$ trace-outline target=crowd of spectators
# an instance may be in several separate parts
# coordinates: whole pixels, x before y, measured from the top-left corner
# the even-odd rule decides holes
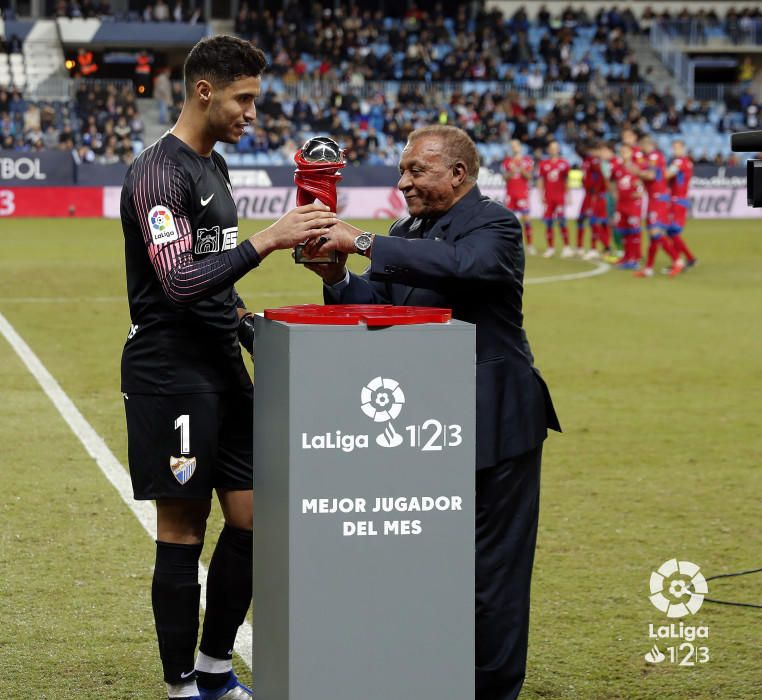
[[[89,18],[114,17],[121,20],[136,20],[148,22],[181,22],[195,24],[204,22],[203,14],[198,2],[190,6],[182,0],[175,0],[171,5],[165,0],[157,0],[145,4],[140,12],[132,11],[114,12],[108,0],[58,0],[55,6],[54,17]]]
[[[649,7],[645,8],[640,23],[644,31],[648,31],[655,23],[671,35],[692,43],[705,43],[713,36],[728,40],[735,44],[748,43],[762,43],[762,8],[758,5],[752,5],[737,9],[731,6],[721,17],[714,8],[706,9],[702,8],[692,11],[685,7],[679,13],[671,13],[667,8],[657,13]]]
[[[479,145],[492,146],[495,153],[516,137],[538,155],[552,138],[567,145],[589,138],[615,139],[624,127],[662,135],[681,134],[686,123],[712,124],[723,134],[736,125],[709,103],[692,100],[679,103],[668,90],[657,93],[641,75],[627,40],[632,34],[649,31],[652,21],[670,22],[669,14],[656,15],[647,8],[639,20],[629,8],[609,7],[589,16],[583,6],[569,7],[555,17],[542,5],[532,21],[522,6],[509,17],[476,3],[455,5],[450,16],[440,3],[429,12],[414,5],[397,18],[357,7],[315,5],[306,16],[298,3],[287,3],[284,9],[264,9],[243,3],[235,23],[236,31],[266,50],[270,64],[256,124],[231,151],[262,156],[267,163],[287,163],[304,139],[316,133],[328,133],[342,141],[350,164],[395,165],[410,130],[429,123],[453,124],[464,128]],[[0,105],[2,139],[13,148],[38,149],[55,142],[71,144],[81,161],[130,162],[136,141],[141,141],[142,125],[131,91],[112,87],[97,90],[81,89],[75,104],[50,118],[46,105],[18,111],[19,94]],[[749,88],[727,106],[730,112],[743,115],[744,127],[756,129],[760,106]],[[163,75],[166,93],[161,99],[161,124],[176,119],[184,99],[180,82],[169,87],[168,75]],[[59,11],[75,17],[108,10],[108,0],[61,0]],[[171,9],[165,0],[146,5],[146,20],[179,21],[186,17],[180,0]],[[546,97],[548,87],[555,89],[552,99]]]
[[[553,16],[545,5],[540,5],[531,23],[525,6],[521,6],[508,18],[498,11],[478,10],[480,3],[460,4],[455,21],[455,33],[481,32],[485,28],[493,29],[498,37],[506,31],[515,36],[516,53],[524,51],[520,34],[526,35],[532,25],[555,32],[593,26],[607,30],[647,34],[655,23],[672,35],[694,43],[704,43],[712,36],[720,36],[736,44],[762,42],[762,8],[751,3],[739,8],[732,6],[720,15],[715,8],[691,10],[687,4],[678,12],[646,6],[637,18],[629,6],[600,8],[591,16],[583,5],[566,7],[559,15]],[[253,38],[263,47],[296,33],[291,48],[298,44],[300,49],[317,43],[342,44],[343,37],[363,39],[369,37],[368,28],[376,28],[375,36],[383,37],[388,30],[418,33],[424,31],[435,38],[452,37],[451,27],[446,23],[442,5],[435,6],[430,13],[414,5],[399,17],[392,18],[379,12],[363,11],[355,5],[347,12],[340,6],[334,9],[315,2],[311,14],[304,16],[302,3],[290,2],[284,10],[258,10],[263,4],[253,1],[241,3],[235,26],[240,35]],[[128,20],[201,23],[205,22],[199,2],[185,4],[182,0],[149,0],[138,10],[114,12],[109,0],[57,0],[52,14],[57,17],[81,18],[112,17]],[[425,47],[420,47],[430,60],[436,60]],[[289,28],[286,33],[279,31],[285,26]],[[289,52],[289,41],[284,42]]]
[[[542,7],[538,19],[531,23],[523,6],[507,19],[498,9],[469,12],[470,5],[458,4],[450,17],[440,2],[429,12],[414,7],[399,18],[385,16],[379,11],[315,5],[311,14],[305,15],[295,3],[283,9],[260,9],[243,2],[235,22],[235,32],[264,49],[271,57],[271,70],[290,85],[304,78],[343,80],[359,86],[370,80],[460,81],[465,80],[500,80],[513,82],[519,86],[541,87],[547,81],[587,82],[604,66],[611,68],[611,76],[622,82],[638,82],[641,78],[626,39],[627,33],[639,27],[631,11],[601,10],[591,19],[583,9],[568,9],[555,19]]]
[[[54,16],[61,18],[65,17],[70,18],[86,18],[86,19],[112,16],[112,11],[109,0],[58,0],[55,5]]]
[[[716,116],[716,132],[723,133],[731,127],[709,103],[690,99],[680,105],[668,89],[660,94],[650,91],[639,97],[631,87],[612,92],[603,85],[552,99],[536,99],[529,93],[485,91],[445,91],[440,87],[425,90],[418,86],[402,87],[396,95],[378,92],[366,97],[345,93],[337,89],[322,99],[294,97],[267,87],[258,103],[257,123],[231,151],[264,155],[273,163],[288,163],[300,144],[313,134],[329,134],[341,141],[350,164],[395,165],[410,131],[421,126],[433,123],[456,125],[466,130],[479,145],[493,146],[499,154],[512,138],[520,139],[535,156],[541,154],[550,140],[557,139],[568,145],[592,138],[616,139],[625,127],[665,136],[680,134],[685,124],[705,125]],[[174,113],[178,113],[182,103],[182,88],[176,83]],[[702,151],[696,151],[695,157],[710,158]],[[711,153],[711,160],[717,160],[717,154]],[[752,99],[749,109],[758,104]]]
[[[263,47],[271,58],[271,71],[280,81],[262,97],[259,125],[238,146],[239,152],[290,155],[302,136],[315,132],[335,134],[346,142],[349,162],[394,163],[409,130],[426,123],[439,122],[460,125],[480,144],[504,144],[512,137],[524,141],[532,150],[541,151],[551,137],[568,144],[587,137],[614,138],[625,126],[661,135],[678,135],[686,122],[706,124],[711,115],[718,132],[732,126],[706,103],[691,99],[679,105],[669,90],[657,95],[642,74],[627,41],[632,34],[648,34],[653,21],[671,22],[670,13],[656,14],[648,7],[639,20],[629,8],[601,8],[591,17],[583,6],[568,7],[555,17],[542,5],[531,20],[525,7],[519,7],[509,18],[496,9],[487,11],[477,5],[458,4],[449,18],[441,3],[428,12],[414,6],[398,18],[367,10],[316,5],[306,18],[294,4],[283,10],[259,9],[244,2],[236,19],[236,32]],[[330,84],[337,82],[349,87],[322,100],[305,100],[297,88],[305,79]],[[575,96],[555,101],[551,109],[538,108],[549,85]],[[371,81],[401,81],[399,94],[375,86]],[[728,22],[740,14],[753,17],[755,10],[728,11]],[[739,111],[754,116],[757,102]],[[473,83],[493,83],[473,90]],[[517,89],[506,96],[504,85]],[[425,90],[414,86],[426,82]]]
[[[136,150],[140,148],[145,127],[139,113],[136,98],[130,86],[124,86],[120,89],[111,84],[99,89],[92,89],[84,82],[76,94],[77,113],[81,116],[79,147],[84,154],[82,159],[86,162],[114,163],[119,162],[130,164]]]
[[[195,7],[189,9],[185,5],[182,0],[176,0],[171,7],[165,0],[156,0],[155,4],[147,3],[145,6],[141,15],[142,21],[151,22],[151,21],[166,22],[184,22],[192,24],[202,23],[204,21],[200,4],[202,3],[197,3]]]
[[[133,92],[129,87],[119,89],[113,85],[98,87],[82,85],[71,103],[28,102],[19,90],[7,90],[0,87],[0,145],[6,150],[37,151],[53,149],[69,152],[77,163],[128,164],[132,162],[135,151],[141,147],[144,128]]]
[[[41,150],[56,147],[58,140],[53,123],[55,117],[55,111],[49,106],[40,107],[28,104],[19,90],[10,90],[0,87],[0,146],[4,149],[15,149],[22,145],[29,149]]]
[[[742,118],[741,122],[739,126],[744,130],[754,130],[762,128],[762,123],[760,119],[760,102],[753,88],[747,86],[744,90],[737,94],[731,92],[725,98],[726,114],[740,114]],[[729,123],[727,118],[724,118],[721,123],[721,127],[726,131],[730,131],[734,125]]]

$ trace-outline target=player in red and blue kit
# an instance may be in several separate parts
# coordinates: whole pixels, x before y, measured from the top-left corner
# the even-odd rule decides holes
[[[543,218],[546,226],[546,232],[547,248],[542,257],[551,257],[555,254],[553,226],[554,221],[558,222],[564,245],[561,257],[566,258],[573,256],[573,252],[569,244],[569,235],[565,215],[565,210],[568,176],[570,169],[570,164],[564,159],[560,157],[560,147],[557,141],[551,141],[547,147],[548,158],[540,162],[538,170],[539,174],[539,188],[545,207]]]
[[[639,166],[639,175],[645,184],[648,195],[647,218],[647,224],[649,235],[649,245],[645,267],[634,274],[638,277],[644,278],[653,276],[653,265],[657,253],[660,247],[671,257],[672,265],[669,274],[673,277],[681,272],[683,263],[666,234],[669,225],[670,195],[667,183],[666,168],[666,162],[663,155],[656,147],[654,140],[649,136],[644,136],[640,141],[643,154],[643,159]]]
[[[629,269],[634,270],[638,268],[641,255],[641,230],[644,189],[639,174],[639,168],[634,162],[633,148],[629,145],[622,143],[619,149],[619,156],[612,160],[611,167],[610,185],[616,200],[616,204],[614,225],[617,232],[621,237],[624,254],[617,264],[620,269]]]
[[[668,235],[676,252],[685,256],[685,269],[693,267],[698,261],[686,244],[682,236],[690,206],[688,195],[691,180],[693,176],[693,163],[686,153],[685,143],[681,140],[674,140],[672,144],[672,152],[673,158],[666,172],[671,194],[671,202],[670,220],[667,230]]]
[[[630,128],[626,128],[621,131],[621,143],[630,147],[632,155],[632,160],[637,163],[642,157],[642,153],[638,144],[639,134],[634,130]],[[619,160],[615,154],[618,148],[613,147],[609,144],[605,144],[604,150],[606,154],[605,158],[608,162],[609,167]],[[613,226],[613,248],[615,248],[617,253],[624,248],[624,242],[617,226]],[[622,258],[617,259],[613,256],[604,256],[607,262],[620,262]],[[616,188],[610,186],[610,190],[615,198]],[[606,174],[610,177],[610,171]]]
[[[583,177],[582,182],[585,194],[581,207],[577,223],[577,254],[588,260],[598,259],[600,254],[596,247],[598,241],[602,245],[604,254],[610,252],[610,232],[608,223],[607,182],[602,169],[602,161],[599,142],[592,142],[581,147],[580,154],[584,156],[582,167]],[[583,251],[585,221],[589,221],[591,230],[591,246],[588,252]]]
[[[532,158],[523,154],[522,143],[515,138],[511,143],[511,156],[504,159],[501,165],[504,179],[506,183],[506,195],[505,206],[520,218],[524,232],[526,252],[531,255],[535,255],[536,251],[532,241],[532,227],[529,215],[529,187],[533,176],[534,162]]]

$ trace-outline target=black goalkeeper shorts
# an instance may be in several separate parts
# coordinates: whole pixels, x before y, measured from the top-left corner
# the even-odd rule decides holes
[[[137,500],[176,499],[209,499],[214,489],[233,490],[249,490],[253,488],[253,424],[252,392],[249,388],[236,391],[179,395],[125,394],[124,399],[127,424],[129,466],[134,496]]]

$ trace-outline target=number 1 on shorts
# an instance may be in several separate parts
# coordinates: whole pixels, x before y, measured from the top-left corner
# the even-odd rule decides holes
[[[182,414],[176,418],[174,425],[175,430],[180,429],[180,450],[181,454],[190,454],[189,414]]]

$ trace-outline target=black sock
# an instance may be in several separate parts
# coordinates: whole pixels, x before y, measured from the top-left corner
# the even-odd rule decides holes
[[[228,680],[230,672],[218,673],[210,673],[196,670],[196,674],[198,687],[207,690],[214,690],[222,687]]]
[[[244,620],[252,599],[252,553],[253,531],[235,528],[226,524],[221,533],[210,563],[207,584],[207,601],[200,647],[200,652],[217,659],[230,659],[237,632]],[[228,674],[208,674],[199,672],[198,678],[201,685],[210,688],[219,687],[225,680]]]
[[[152,603],[165,683],[178,683],[190,680],[194,677],[188,673],[194,669],[194,659],[198,630],[200,587],[198,583],[198,561],[203,546],[169,543],[156,540],[156,561],[152,586]]]

